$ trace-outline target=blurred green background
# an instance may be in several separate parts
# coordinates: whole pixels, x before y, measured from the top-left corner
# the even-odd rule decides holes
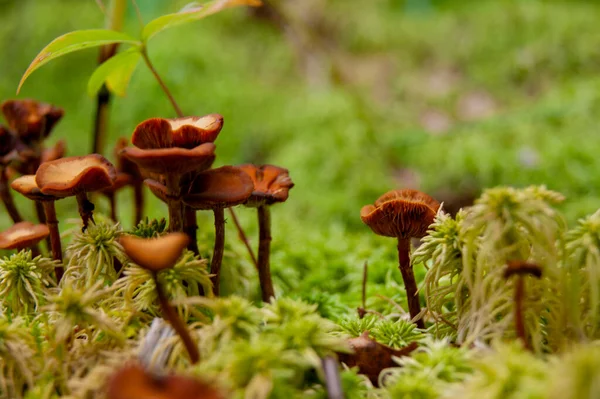
[[[217,141],[217,166],[247,162],[272,163],[288,168],[296,185],[286,204],[274,206],[275,246],[302,259],[315,243],[337,242],[334,259],[353,251],[357,259],[350,260],[359,271],[360,245],[373,239],[380,245],[393,245],[384,238],[373,238],[358,216],[360,208],[392,188],[417,187],[444,201],[450,210],[469,203],[487,186],[544,184],[568,196],[563,208],[570,222],[598,208],[600,184],[600,138],[597,133],[600,110],[600,1],[487,0],[469,1],[399,0],[273,0],[274,12],[236,9],[163,33],[150,42],[149,55],[186,114],[199,115],[215,112],[223,114],[226,124]],[[104,17],[94,0],[0,0],[0,99],[14,98],[18,81],[31,60],[52,39],[71,30],[103,27]],[[85,94],[87,80],[96,65],[97,49],[74,53],[44,66],[27,80],[19,97],[31,97],[63,107],[67,113],[49,140],[66,139],[70,156],[89,152],[94,101]],[[112,145],[119,136],[129,136],[138,122],[150,117],[175,117],[169,103],[142,63],[134,74],[126,98],[114,98],[106,154],[112,157]],[[186,1],[137,0],[145,21],[181,8]],[[130,193],[120,194],[122,223],[129,227],[131,207]],[[135,36],[140,31],[136,13],[129,7],[125,31]],[[166,215],[166,207],[153,199],[146,211],[151,217]],[[59,201],[62,213],[75,217],[74,200]],[[252,234],[255,215],[249,210],[238,211]],[[21,211],[33,219],[32,207],[19,197]],[[326,250],[320,252],[320,263],[329,263]],[[0,228],[11,224],[3,211]],[[338,243],[354,235],[356,244]],[[201,226],[210,227],[211,218],[207,216]]]

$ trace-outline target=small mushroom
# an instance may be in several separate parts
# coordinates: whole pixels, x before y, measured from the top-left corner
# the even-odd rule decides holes
[[[270,211],[267,207],[273,204],[286,201],[289,195],[289,191],[294,185],[290,177],[287,169],[282,168],[271,165],[256,166],[251,164],[246,164],[239,167],[250,176],[254,184],[254,189],[245,206],[257,208],[258,215],[259,231],[258,270],[263,302],[270,302],[275,295],[270,270],[270,250],[271,234]]]
[[[411,318],[414,319],[419,316],[421,311],[414,274],[410,260],[410,238],[421,238],[425,236],[428,228],[432,223],[441,204],[428,195],[414,189],[391,190],[376,200],[374,205],[367,205],[362,208],[360,214],[362,221],[370,227],[374,233],[384,236],[397,238],[398,242],[399,267],[402,275],[407,295],[408,305]],[[420,319],[415,322],[419,328],[425,328],[424,321]]]
[[[45,214],[46,225],[48,226],[50,234],[50,246],[54,260],[58,260],[62,262],[62,252],[60,236],[56,214],[55,206],[54,202],[60,198],[49,195],[43,194],[36,183],[35,175],[25,175],[14,180],[11,184],[12,188],[29,199],[38,202],[42,204]],[[63,274],[63,268],[61,266],[56,268],[57,280],[60,281]]]
[[[48,136],[55,125],[64,116],[64,111],[60,108],[55,106],[30,99],[25,99],[7,100],[0,105],[0,108],[8,124],[17,134],[21,141],[28,145],[40,142]]]
[[[512,276],[516,276],[516,280],[514,284],[515,291],[514,292],[514,310],[515,328],[517,335],[521,340],[525,348],[531,350],[531,346],[527,336],[524,313],[525,285],[525,277],[529,275],[538,279],[542,277],[542,268],[536,264],[517,260],[517,261],[508,261],[504,274],[505,279],[509,280]]]
[[[361,336],[354,338],[348,340],[354,353],[350,354],[342,353],[338,354],[340,361],[344,363],[349,367],[353,367],[357,366],[359,369],[359,373],[365,375],[377,386],[379,374],[383,369],[398,366],[391,357],[398,357],[407,356],[419,346],[416,342],[412,342],[406,346],[400,349],[395,349],[380,343],[369,337],[369,331],[365,331]]]
[[[197,379],[190,377],[172,374],[166,375],[156,375],[146,370],[140,365],[136,363],[131,363],[123,367],[113,374],[109,380],[106,389],[107,399],[222,399],[223,397],[216,389]]]
[[[184,203],[189,207],[196,210],[212,210],[214,214],[215,236],[214,250],[211,262],[211,271],[215,295],[219,296],[219,286],[220,270],[223,256],[225,237],[225,228],[224,209],[244,203],[252,193],[254,186],[249,176],[240,168],[228,166],[218,168],[199,173],[190,185],[188,193],[183,198]]]
[[[7,211],[14,223],[20,222],[23,220],[14,203],[12,196],[8,187],[9,176],[8,175],[8,165],[14,160],[18,158],[18,155],[16,150],[17,142],[16,136],[8,129],[4,126],[0,125],[0,196],[7,210]]]
[[[165,269],[172,268],[176,263],[188,243],[189,239],[186,234],[180,232],[176,232],[155,238],[141,238],[130,236],[123,236],[119,240],[127,256],[134,262],[151,273],[163,314],[181,338],[193,364],[197,363],[200,357],[197,345],[192,338],[184,323],[179,316],[174,308],[169,304],[168,299],[158,279],[158,272]]]
[[[36,225],[30,222],[24,221],[15,224],[11,227],[0,234],[0,249],[12,249],[21,250],[30,246],[35,257],[40,254],[38,249],[34,247],[49,235],[49,230],[47,226],[42,224]]]
[[[93,154],[85,156],[63,158],[42,164],[37,171],[35,180],[42,193],[59,198],[76,196],[79,207],[79,212],[83,222],[83,231],[87,228],[89,221],[93,222],[93,215],[94,205],[87,199],[87,193],[104,189],[112,186],[116,178],[116,172],[112,164],[102,156],[97,154]]]

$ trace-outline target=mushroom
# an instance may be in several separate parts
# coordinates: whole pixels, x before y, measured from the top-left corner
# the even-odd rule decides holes
[[[338,353],[339,359],[349,367],[353,367],[357,366],[359,369],[359,373],[367,376],[373,384],[377,386],[379,374],[383,369],[397,366],[392,357],[398,357],[407,356],[419,346],[416,342],[412,342],[406,346],[400,349],[395,349],[388,346],[384,345],[369,337],[369,331],[365,331],[361,336],[349,339],[349,343],[354,353],[350,354],[344,353]]]
[[[14,160],[18,158],[17,151],[16,152],[17,138],[13,133],[4,126],[0,125],[0,196],[7,210],[7,211],[14,223],[17,223],[23,220],[16,207],[9,189],[8,188],[8,182],[9,180],[7,166]]]
[[[274,295],[274,291],[270,269],[270,250],[271,234],[270,211],[267,207],[273,204],[286,201],[289,195],[289,191],[294,185],[290,177],[287,169],[271,165],[266,165],[258,166],[250,164],[246,164],[239,167],[250,176],[254,184],[254,189],[245,206],[257,208],[259,229],[258,270],[263,302],[270,302]]]
[[[64,112],[61,108],[48,104],[29,99],[15,100],[7,100],[0,105],[0,108],[8,124],[17,134],[22,142],[29,146],[33,145],[37,147],[41,141],[47,137],[55,125],[63,116]]]
[[[0,234],[0,249],[12,249],[21,250],[25,248],[31,247],[33,255],[37,256],[40,254],[38,249],[34,246],[49,235],[49,230],[47,226],[40,224],[36,225],[30,222],[24,221],[15,224],[11,227]]]
[[[55,206],[54,202],[60,198],[49,195],[43,194],[37,185],[35,179],[35,175],[25,175],[14,180],[11,184],[12,188],[29,199],[41,203],[44,209],[46,222],[50,232],[50,239],[52,255],[54,260],[58,260],[62,262],[62,253],[60,236],[56,214]],[[57,270],[57,278],[59,282],[62,275],[62,267],[60,267],[60,271]]]
[[[72,196],[76,196],[79,208],[79,212],[83,222],[83,230],[87,229],[89,221],[94,222],[93,217],[94,204],[87,199],[87,193],[104,189],[112,186],[116,178],[116,172],[112,164],[102,156],[97,154],[91,154],[86,156],[63,158],[42,164],[35,175],[35,182],[43,194],[61,198]]]
[[[128,144],[128,139],[121,137],[117,142],[114,149],[116,158],[116,170],[121,173],[124,173],[130,176],[130,185],[133,187],[134,193],[135,213],[134,226],[138,224],[142,219],[144,206],[143,183],[144,178],[143,178],[137,165],[128,159],[122,154],[122,150],[126,148]]]
[[[511,276],[516,275],[516,280],[514,284],[514,300],[515,306],[514,310],[515,328],[517,335],[521,340],[525,348],[531,350],[531,346],[527,337],[525,325],[524,309],[525,289],[525,276],[529,275],[538,279],[542,277],[542,268],[536,264],[516,260],[518,261],[509,261],[503,276],[508,280]]]
[[[195,174],[210,168],[215,158],[215,147],[213,143],[222,127],[223,121],[222,117],[216,113],[202,117],[191,117],[172,119],[153,118],[140,123],[136,128],[132,136],[132,143],[135,147],[124,148],[120,153],[128,159],[137,164],[140,169],[155,180],[159,179],[167,188],[167,202],[169,210],[170,231],[183,231],[183,211],[181,202],[182,186],[193,179]]]
[[[441,204],[428,195],[414,189],[391,190],[375,201],[374,205],[367,205],[362,208],[360,214],[362,221],[369,226],[374,233],[384,236],[397,238],[398,244],[399,267],[402,275],[406,291],[409,310],[411,318],[414,319],[419,316],[421,312],[416,283],[410,259],[410,238],[421,238],[425,236],[428,228],[432,223]],[[424,321],[420,319],[415,322],[419,328],[425,328]]]
[[[106,389],[107,399],[222,399],[223,397],[216,389],[197,379],[190,377],[172,374],[166,375],[156,375],[146,370],[140,365],[136,363],[132,363],[123,367],[113,374],[109,380]]]
[[[225,228],[224,209],[238,205],[246,202],[252,193],[254,186],[251,179],[241,168],[230,166],[226,166],[199,173],[190,185],[188,193],[183,196],[184,203],[189,207],[195,210],[212,210],[214,214],[215,236],[214,250],[211,262],[211,270],[214,294],[218,296],[219,292],[220,271],[223,255],[225,236]]]
[[[124,236],[118,239],[128,257],[137,264],[150,272],[154,281],[157,294],[164,316],[169,322],[180,337],[190,357],[192,364],[198,363],[200,357],[197,345],[192,338],[184,323],[179,316],[174,308],[169,304],[168,299],[158,279],[158,272],[165,269],[172,268],[175,264],[188,244],[189,238],[186,234],[179,232],[164,235],[157,238],[140,238],[132,236]]]

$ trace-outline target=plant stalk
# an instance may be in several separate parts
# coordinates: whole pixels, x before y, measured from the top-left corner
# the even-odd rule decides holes
[[[215,236],[215,240],[210,272],[213,276],[211,278],[213,285],[213,291],[215,296],[219,296],[220,272],[224,249],[225,237],[225,229],[224,208],[216,208],[213,210],[214,216]]]
[[[179,232],[183,231],[183,222],[182,207],[182,203],[179,199],[171,198],[168,200],[169,222],[169,232]]]
[[[8,213],[14,223],[19,223],[23,220],[14,203],[13,198],[8,187],[8,178],[5,167],[0,172],[0,195]]]
[[[115,221],[113,222],[118,222],[117,217],[117,208],[115,194],[114,192],[106,195],[109,201],[110,207],[110,214],[111,220]]]
[[[200,355],[196,344],[190,334],[185,324],[177,313],[174,307],[170,305],[166,295],[159,282],[157,273],[153,271],[152,275],[155,283],[156,290],[163,315],[168,321],[180,337],[189,355],[192,364],[196,364],[200,359]]]
[[[78,204],[78,208],[80,216],[82,219],[83,225],[82,232],[85,232],[88,226],[90,221],[95,224],[93,217],[93,211],[95,207],[93,203],[89,201],[88,197],[86,192],[81,192],[76,195],[76,197]]]
[[[62,250],[59,230],[54,201],[43,201],[42,204],[45,212],[46,222],[50,232],[50,236],[51,250],[53,259],[61,262],[61,266],[57,266],[55,269],[57,280],[57,284],[61,280],[64,273],[64,270],[62,266]]]
[[[515,306],[514,310],[515,326],[516,333],[519,338],[522,342],[525,349],[531,350],[531,347],[527,338],[525,324],[524,312],[525,286],[524,276],[518,275],[515,282],[514,301]]]
[[[272,239],[271,234],[270,210],[264,205],[260,205],[258,209],[259,237],[258,268],[259,279],[262,293],[262,298],[263,302],[271,302],[275,295],[270,270],[270,244]]]
[[[398,237],[398,243],[399,269],[400,269],[405,287],[409,311],[411,319],[413,319],[419,315],[421,311],[418,294],[418,291],[413,269],[410,262],[410,238],[404,238]],[[424,321],[420,319],[416,321],[417,328],[425,328]]]
[[[231,217],[237,230],[239,239],[243,242],[247,250],[256,269],[258,270],[258,262],[248,239],[241,225],[233,208],[228,208]]]
[[[184,231],[190,237],[189,243],[187,249],[191,251],[196,255],[199,255],[199,250],[197,242],[197,230],[198,228],[196,214],[197,211],[186,205],[183,205],[184,223]]]
[[[163,91],[167,96],[173,107],[178,117],[183,117],[184,115],[179,106],[175,100],[172,94],[156,70],[150,60],[147,53],[146,49],[144,48],[141,53],[144,60],[146,64],[157,81]]]
[[[133,186],[134,192],[135,210],[135,214],[134,227],[143,219],[144,202],[143,183],[141,180],[138,182],[136,181]]]

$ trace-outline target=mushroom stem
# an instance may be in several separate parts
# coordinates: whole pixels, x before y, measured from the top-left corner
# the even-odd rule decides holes
[[[258,262],[255,255],[253,250],[245,233],[241,225],[233,208],[228,208],[229,213],[231,217],[238,232],[238,237],[244,244],[247,250],[256,269],[258,270]]]
[[[514,310],[515,326],[516,334],[521,340],[523,344],[525,349],[532,350],[527,339],[525,325],[524,312],[523,305],[524,307],[525,289],[525,285],[524,276],[518,275],[515,282],[514,300],[515,304]]]
[[[168,321],[180,337],[189,355],[192,364],[196,364],[200,359],[198,348],[190,334],[186,326],[177,313],[174,307],[169,304],[167,297],[159,282],[157,272],[152,272],[153,279],[163,315]]]
[[[270,270],[270,244],[272,239],[271,233],[270,210],[264,205],[260,205],[258,209],[259,237],[258,268],[259,279],[262,293],[262,300],[265,302],[270,302],[275,295]]]
[[[417,286],[414,274],[410,261],[410,238],[406,238],[398,237],[398,244],[399,268],[401,272],[406,292],[409,311],[411,319],[413,319],[419,315],[421,311],[417,289]],[[424,321],[420,319],[416,321],[417,328],[425,328]]]
[[[216,208],[213,210],[214,216],[215,236],[215,240],[210,272],[213,276],[211,278],[213,285],[213,291],[215,296],[219,296],[220,270],[223,256],[225,237],[225,229],[224,208]]]
[[[7,211],[14,223],[19,223],[23,220],[18,211],[15,205],[11,194],[8,188],[8,177],[5,168],[0,171],[0,195],[5,206]]]
[[[78,201],[79,213],[83,222],[83,226],[82,231],[86,230],[90,221],[95,224],[93,217],[93,211],[95,207],[93,203],[89,201],[86,192],[81,192],[76,195],[77,203]]]
[[[144,201],[143,189],[143,185],[142,181],[138,181],[140,182],[135,182],[133,187],[134,189],[135,213],[134,227],[141,221],[143,217]]]
[[[46,219],[46,225],[48,226],[50,233],[49,238],[50,236],[51,250],[53,259],[62,262],[62,252],[60,236],[54,201],[42,201]],[[56,267],[55,271],[57,279],[57,282],[60,282],[64,272],[62,265]]]
[[[110,207],[110,215],[111,219],[115,222],[117,222],[117,207],[114,193],[112,193],[107,195],[109,201]]]
[[[182,232],[183,230],[182,202],[178,199],[172,198],[168,200],[169,222],[169,232]]]
[[[183,205],[184,221],[184,230],[190,239],[188,245],[187,249],[191,251],[198,256],[199,250],[197,242],[197,230],[198,228],[196,215],[196,211],[192,208],[186,205]]]
[[[34,257],[34,258],[41,255],[41,253],[38,246],[36,245],[32,245],[30,248],[30,249],[32,253],[32,257]]]

